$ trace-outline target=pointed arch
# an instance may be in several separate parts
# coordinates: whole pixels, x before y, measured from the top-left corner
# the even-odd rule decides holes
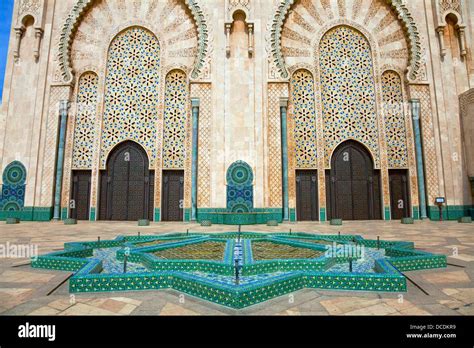
[[[153,168],[158,155],[155,143],[157,136],[156,124],[158,120],[159,90],[161,55],[160,43],[154,34],[147,29],[140,26],[134,26],[121,31],[112,41],[109,48],[107,63],[107,71],[105,85],[103,123],[102,127],[100,164],[103,170],[109,152],[116,144],[126,140],[133,140],[145,148],[150,160],[150,168]]]
[[[371,46],[366,36],[352,27],[345,25],[339,25],[326,32],[320,41],[320,59],[319,63],[322,103],[322,114],[325,144],[325,165],[329,169],[331,153],[338,144],[347,139],[354,139],[366,145],[375,156],[375,166],[380,167],[380,155],[379,151],[375,73]]]

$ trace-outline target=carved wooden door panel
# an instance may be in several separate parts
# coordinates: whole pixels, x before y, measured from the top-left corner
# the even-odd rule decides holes
[[[405,217],[410,217],[410,204],[409,200],[408,175],[408,170],[389,170],[390,184],[391,208],[391,215],[392,219],[397,220],[401,219]]]
[[[140,145],[130,141],[120,144],[110,155],[107,164],[107,170],[101,173],[100,219],[122,221],[136,221],[139,219],[153,219],[153,204],[154,188],[153,183],[154,177],[153,173],[149,171],[149,164],[147,154]]]
[[[332,160],[332,168],[327,179],[328,185],[328,193],[330,204],[328,211],[330,218],[341,218],[344,220],[372,220],[381,218],[380,176],[378,171],[374,169],[372,160],[366,149],[360,144],[354,141],[349,141],[339,146],[333,155]]]
[[[163,186],[162,209],[162,221],[183,221],[184,216],[183,215],[184,183],[184,171],[163,171]]]
[[[317,171],[307,170],[302,170],[296,172],[297,206],[297,221],[319,221],[318,192],[318,180]]]
[[[91,171],[84,170],[86,171],[73,171],[73,181],[71,193],[72,193],[72,204],[70,211],[70,217],[79,220],[89,220],[90,206],[91,177]]]

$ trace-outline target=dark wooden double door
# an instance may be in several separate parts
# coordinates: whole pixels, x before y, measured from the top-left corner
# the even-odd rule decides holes
[[[334,152],[331,163],[331,170],[326,172],[326,182],[328,202],[328,214],[329,218],[340,218],[344,220],[377,220],[382,218],[380,176],[380,172],[374,169],[374,165],[370,155],[366,149],[360,144],[354,141],[349,141],[340,145]]]
[[[154,171],[149,170],[148,156],[142,147],[134,142],[129,141],[121,144],[111,153],[107,162],[107,170],[101,172],[101,183],[100,206],[99,219],[104,220],[129,221],[136,221],[140,219],[148,219],[153,220],[154,182]]]

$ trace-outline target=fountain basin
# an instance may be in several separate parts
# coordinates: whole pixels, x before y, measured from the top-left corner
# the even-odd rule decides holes
[[[303,233],[280,233],[264,234],[253,232],[211,234],[177,233],[159,236],[146,236],[118,237],[114,240],[74,243],[66,243],[64,250],[44,255],[32,260],[32,267],[75,272],[69,283],[70,293],[172,289],[232,308],[239,309],[305,288],[352,291],[406,292],[406,277],[400,272],[446,267],[446,256],[433,254],[414,249],[414,243],[403,242],[367,240],[357,235],[319,235]],[[366,254],[356,255],[337,254],[338,250],[350,249],[355,247],[368,249]],[[125,273],[123,265],[128,262]]]

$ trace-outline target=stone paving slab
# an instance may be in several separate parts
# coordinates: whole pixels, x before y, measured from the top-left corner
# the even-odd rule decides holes
[[[474,315],[474,225],[451,222],[417,222],[413,225],[403,225],[398,222],[345,222],[343,226],[330,226],[326,223],[310,223],[282,224],[276,227],[258,226],[244,226],[243,231],[266,232],[306,232],[320,234],[359,234],[368,239],[402,240],[415,242],[415,246],[423,250],[448,255],[448,269],[407,272],[407,276],[417,285],[408,281],[408,292],[403,294],[358,292],[345,292],[305,289],[239,311],[227,308],[171,290],[134,292],[82,294],[69,295],[67,278],[71,273],[32,269],[27,258],[0,258],[0,315]],[[23,222],[17,225],[6,225],[0,222],[0,244],[36,244],[40,254],[62,250],[64,242],[91,241],[100,236],[102,240],[114,238],[119,235],[157,235],[172,232],[218,232],[235,231],[236,227],[215,225],[210,227],[202,227],[198,224],[170,223],[153,223],[147,227],[138,227],[134,222],[81,222],[70,227],[57,222],[45,223]]]

